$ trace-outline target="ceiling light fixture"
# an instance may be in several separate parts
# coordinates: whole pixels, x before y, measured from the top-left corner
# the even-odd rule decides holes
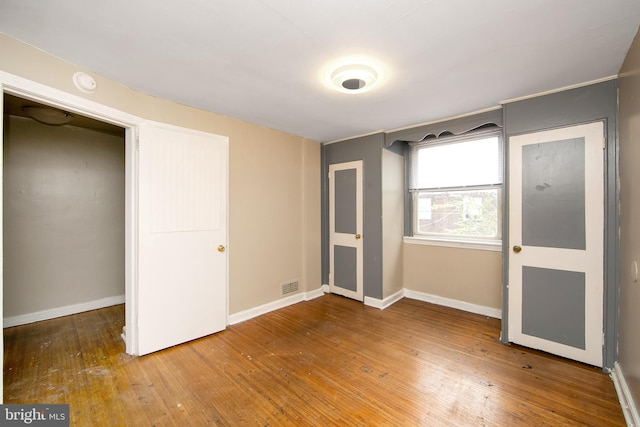
[[[334,70],[331,76],[333,84],[338,90],[347,93],[360,93],[370,90],[375,84],[377,80],[377,73],[373,68],[366,65],[359,64],[355,65],[347,65]]]
[[[27,116],[41,123],[49,125],[62,125],[70,122],[74,118],[71,114],[64,111],[53,108],[46,107],[26,106],[21,109]]]
[[[383,77],[382,68],[373,61],[359,57],[344,58],[344,59],[334,62],[332,65],[325,67],[324,76],[325,84],[334,89],[340,92],[350,94],[359,94],[369,91],[379,84]]]

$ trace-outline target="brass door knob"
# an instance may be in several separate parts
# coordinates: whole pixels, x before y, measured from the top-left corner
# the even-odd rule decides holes
[[[520,253],[522,249],[521,247],[516,245],[516,246],[513,247],[514,254],[515,253]]]
[[[225,250],[225,246],[221,245],[220,244],[217,248],[218,252],[224,252]]]
[[[361,235],[360,234],[356,234],[355,237],[355,239],[360,239],[361,237]]]

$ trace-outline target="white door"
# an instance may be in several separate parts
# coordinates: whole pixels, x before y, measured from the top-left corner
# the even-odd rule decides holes
[[[602,121],[588,124],[516,136],[509,138],[509,238],[508,329],[509,341],[593,365],[602,367],[603,339],[603,243],[604,221],[604,131]]]
[[[138,246],[138,287],[137,300],[138,354],[143,355],[220,331],[226,327],[227,309],[227,197],[228,138],[156,123],[145,123],[139,127],[138,175],[139,179]]]
[[[329,283],[331,292],[361,301],[363,301],[363,239],[367,237],[363,235],[363,196],[362,177],[363,161],[349,162],[329,165],[329,220],[330,234],[329,238],[330,260]]]

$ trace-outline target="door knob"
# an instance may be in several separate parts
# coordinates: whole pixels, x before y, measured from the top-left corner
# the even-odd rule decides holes
[[[520,253],[522,249],[521,247],[516,245],[516,246],[513,247],[513,251],[516,253]]]
[[[361,235],[360,234],[356,234],[355,237],[355,239],[360,239],[361,237]]]
[[[218,252],[224,252],[225,250],[225,246],[221,245],[220,244],[217,248]]]

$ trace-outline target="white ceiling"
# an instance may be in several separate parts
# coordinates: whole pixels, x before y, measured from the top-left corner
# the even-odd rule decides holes
[[[141,92],[325,142],[382,130],[391,130],[497,106],[502,101],[616,75],[640,23],[640,0],[201,0],[116,0],[88,2],[84,0],[0,0],[0,30],[4,33]],[[381,86],[370,92],[357,95],[332,92],[321,83],[321,70],[334,59],[356,54],[372,57],[385,65],[387,77]]]

